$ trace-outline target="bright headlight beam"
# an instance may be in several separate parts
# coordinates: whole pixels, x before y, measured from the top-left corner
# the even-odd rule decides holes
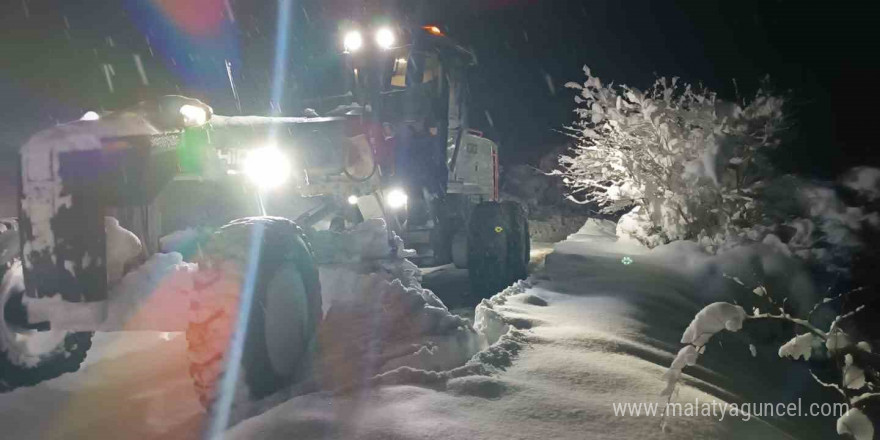
[[[359,50],[363,45],[363,37],[359,31],[348,31],[344,37],[343,44],[345,51],[350,52],[355,52]]]
[[[394,32],[389,28],[385,27],[378,30],[375,35],[376,43],[379,47],[386,50],[391,48],[394,46],[396,39]]]
[[[245,159],[243,169],[244,174],[256,185],[261,189],[270,189],[275,188],[286,182],[290,176],[291,172],[291,166],[288,159],[281,150],[273,146],[267,146],[258,148],[249,151]]]
[[[94,111],[87,111],[80,119],[80,120],[87,121],[95,121],[100,119],[100,115]]]
[[[347,198],[347,202],[351,205],[356,205],[358,202],[358,197],[355,195],[351,195]]]
[[[389,191],[386,196],[386,202],[389,208],[394,209],[398,209],[403,207],[407,204],[408,198],[405,192],[400,189],[396,188]]]
[[[202,108],[192,105],[186,104],[181,106],[179,110],[180,114],[184,117],[184,122],[186,126],[199,126],[205,124],[207,121],[207,112]]]

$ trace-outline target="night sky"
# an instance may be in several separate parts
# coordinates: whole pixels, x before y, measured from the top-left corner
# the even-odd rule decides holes
[[[581,81],[584,63],[605,80],[646,88],[656,76],[678,76],[690,82],[701,82],[732,99],[734,78],[744,96],[755,90],[758,80],[768,73],[779,90],[789,93],[797,125],[780,167],[826,177],[858,163],[879,164],[873,127],[879,68],[875,16],[866,2],[770,1],[452,0],[431,2],[425,18],[446,27],[449,34],[474,50],[480,62],[471,85],[479,127],[501,144],[504,163],[531,162],[566,140],[554,131],[572,120],[573,94],[562,86],[569,81]],[[337,56],[340,20],[351,16],[357,2],[346,0],[292,0],[290,9],[287,62],[280,66],[287,80],[279,103],[270,105],[279,10],[277,0],[210,0],[24,0],[3,0],[0,6],[0,149],[13,152],[30,133],[55,123],[77,118],[88,109],[117,109],[155,95],[179,93],[204,99],[223,115],[239,112],[231,93],[226,65],[229,61],[244,113],[266,114],[279,107],[284,114],[296,113],[310,97],[338,94],[339,64]],[[108,74],[114,87],[109,91]]]

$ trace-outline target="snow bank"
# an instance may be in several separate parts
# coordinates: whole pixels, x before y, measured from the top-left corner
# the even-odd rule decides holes
[[[513,328],[520,327],[531,327],[521,320],[512,320],[503,316],[503,314],[497,309],[506,304],[511,297],[517,295],[524,293],[531,285],[528,281],[519,281],[496,295],[489,299],[484,299],[476,308],[475,314],[474,327],[485,339],[487,345],[494,344]]]
[[[736,222],[720,226],[707,227],[690,235],[708,253],[715,254],[741,246],[749,246],[759,243],[774,247],[809,264],[815,264],[831,271],[844,272],[848,270],[852,258],[863,246],[860,237],[866,228],[875,230],[880,227],[880,216],[874,205],[880,191],[880,169],[858,167],[844,174],[837,187],[830,182],[809,181],[788,175],[764,181],[749,198],[749,211],[733,218]],[[666,224],[665,217],[668,213],[652,208],[653,215],[648,215],[644,207],[638,206],[621,217],[617,226],[617,235],[622,239],[631,239],[651,248],[662,245],[674,238],[685,237]],[[843,197],[846,187],[858,196]]]
[[[367,219],[348,232],[318,231],[310,233],[309,238],[318,263],[353,263],[363,260],[389,258],[404,258],[413,254],[404,248],[402,239],[395,234],[388,234],[384,218]]]
[[[639,205],[631,210],[620,218],[617,224],[616,231],[616,235],[622,239],[627,239],[642,243],[650,247],[654,247],[663,243],[662,238],[656,234],[650,218]]]
[[[791,253],[788,247],[772,240],[747,244],[718,251],[714,253],[708,252],[703,244],[691,241],[676,241],[649,249],[632,240],[624,239],[615,242],[607,238],[582,242],[590,236],[576,234],[567,242],[557,246],[558,250],[569,252],[584,252],[588,250],[590,254],[613,254],[617,252],[622,257],[627,256],[638,265],[645,265],[678,274],[691,282],[703,304],[721,301],[742,300],[744,307],[759,297],[752,291],[761,285],[776,297],[787,297],[788,304],[797,313],[808,311],[820,297],[806,263]]]
[[[678,276],[641,263],[641,256],[631,265],[620,264],[620,255],[629,248],[613,241],[614,223],[592,222],[579,233],[578,241],[570,240],[557,246],[566,250],[549,256],[545,272],[508,288],[477,306],[474,328],[489,345],[460,367],[440,371],[402,367],[368,378],[370,386],[298,396],[254,418],[244,421],[226,433],[229,439],[391,439],[416,438],[461,440],[621,438],[784,438],[784,434],[760,420],[744,422],[714,417],[677,417],[668,432],[661,432],[659,417],[626,417],[615,414],[613,404],[622,402],[661,403],[659,378],[674,355],[682,330],[692,316],[678,289]],[[728,401],[734,397],[704,380],[719,377],[702,367],[702,379],[686,378],[687,385],[678,394],[683,401]],[[368,339],[363,333],[381,333],[385,324],[360,326],[359,338]],[[381,364],[383,350],[375,349],[374,355]]]
[[[325,232],[310,236],[317,259],[322,263],[319,268],[325,317],[319,332],[320,354],[316,371],[324,388],[337,389],[368,384],[375,377],[397,370],[408,369],[420,372],[446,371],[463,365],[485,345],[468,321],[450,313],[442,302],[429,290],[421,286],[421,273],[417,266],[401,257],[407,255],[399,236],[389,235],[383,219],[373,219],[356,226],[353,230],[341,233]]]
[[[869,201],[874,201],[880,198],[880,169],[868,167],[855,167],[844,174],[841,180],[843,185],[863,196]]]
[[[568,236],[566,241],[556,244],[555,249],[562,253],[570,253],[608,256],[623,253],[623,255],[634,256],[650,252],[650,250],[636,240],[621,238],[618,234],[619,223],[608,220],[590,218],[586,221],[577,232]]]
[[[324,388],[336,389],[365,384],[374,376],[401,368],[408,368],[425,371],[445,371],[462,365],[483,347],[477,333],[466,320],[450,313],[441,303],[432,305],[432,293],[427,298],[424,289],[417,285],[408,287],[399,279],[392,279],[389,273],[360,274],[345,283],[357,289],[355,295],[333,295],[338,284],[332,283],[321,288],[333,297],[319,332],[320,355],[318,373]],[[328,273],[322,272],[322,282],[328,279],[326,275],[338,276],[341,269],[337,267]]]
[[[603,220],[590,218],[585,221],[578,231],[568,237],[569,240],[578,241],[593,241],[612,242],[617,241],[618,236],[617,231],[618,226],[613,222],[607,220]]]
[[[176,252],[155,254],[141,266],[129,273],[116,285],[111,290],[107,306],[109,318],[100,326],[99,331],[140,330],[181,331],[185,329],[188,321],[189,305],[193,292],[192,275],[197,269],[197,265],[184,262],[181,254]]]
[[[776,297],[787,297],[788,304],[797,312],[807,312],[818,300],[819,294],[804,261],[790,251],[789,247],[779,242],[778,237],[770,235],[761,240],[711,252],[707,250],[705,244],[691,241],[676,241],[649,249],[635,240],[618,236],[627,216],[615,225],[611,221],[590,219],[578,233],[570,235],[568,240],[556,245],[557,252],[572,253],[594,257],[615,257],[625,266],[623,258],[627,257],[630,264],[641,266],[645,265],[680,275],[689,281],[704,305],[715,302],[741,297],[751,300],[757,297],[752,291],[760,286],[768,290]]]

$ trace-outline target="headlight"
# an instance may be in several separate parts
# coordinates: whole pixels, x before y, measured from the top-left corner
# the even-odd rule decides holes
[[[344,35],[343,45],[346,52],[356,52],[362,47],[363,43],[363,37],[359,31],[350,31]]]
[[[80,119],[80,120],[85,121],[95,121],[100,119],[100,115],[94,111],[87,111]]]
[[[197,106],[187,104],[180,106],[179,112],[184,118],[184,124],[189,127],[194,126],[199,126],[204,125],[207,121],[207,113],[204,109]]]
[[[247,154],[244,163],[243,171],[248,178],[261,189],[268,189],[277,187],[282,184],[289,178],[291,171],[290,161],[277,147],[267,146],[251,150]]]
[[[351,205],[356,205],[358,202],[358,197],[355,195],[351,195],[347,198],[347,202]]]
[[[377,45],[381,48],[386,50],[391,48],[394,46],[396,39],[394,32],[389,28],[380,28],[376,33],[375,37]]]
[[[442,31],[439,27],[432,25],[428,25],[430,26],[423,26],[423,29],[429,33],[436,36],[444,36],[444,35]]]
[[[389,191],[386,196],[386,202],[389,208],[394,209],[398,209],[403,207],[407,204],[408,198],[406,194],[403,190],[395,188]]]

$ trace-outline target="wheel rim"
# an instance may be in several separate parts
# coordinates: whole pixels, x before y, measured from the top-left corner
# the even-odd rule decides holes
[[[294,262],[286,262],[276,271],[268,285],[265,303],[265,318],[264,323],[268,356],[275,373],[283,377],[290,376],[296,369],[303,347],[304,319],[307,306],[304,301],[305,295],[305,286],[301,275]]]

